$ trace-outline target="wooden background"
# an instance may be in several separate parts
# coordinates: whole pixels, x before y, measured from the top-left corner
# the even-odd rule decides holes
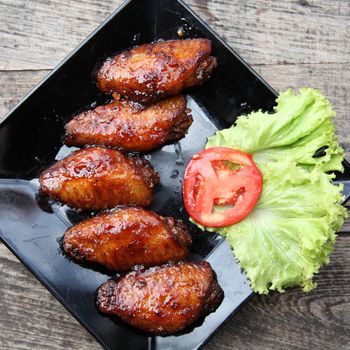
[[[320,88],[333,103],[336,111],[339,137],[350,158],[350,0],[344,0],[186,0],[192,8],[277,90],[293,87],[309,86]],[[283,294],[273,293],[267,296],[255,296],[242,310],[223,326],[206,348],[211,350],[242,349],[350,349],[350,233],[342,232],[339,236],[335,251],[331,257],[331,263],[317,276],[318,286],[316,291],[304,294],[298,290],[289,290]],[[120,4],[119,0],[0,0],[0,117],[4,114]],[[19,262],[0,242],[0,349],[102,349],[98,344]],[[348,222],[343,231],[350,231],[350,226]]]

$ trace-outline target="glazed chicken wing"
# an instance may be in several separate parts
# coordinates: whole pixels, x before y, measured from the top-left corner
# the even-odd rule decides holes
[[[131,204],[143,206],[150,205],[152,198],[152,189],[159,181],[159,177],[148,161],[141,159],[127,157],[118,151],[99,147],[94,147],[77,151],[62,160],[59,161],[42,173],[39,179],[41,187],[41,191],[67,204],[72,207],[90,210],[95,210],[111,208],[123,204]]]
[[[110,93],[115,92],[129,99],[142,103],[148,103],[162,98],[166,96],[179,94],[185,88],[201,84],[210,78],[212,72],[217,65],[216,58],[211,56],[211,41],[206,39],[188,39],[186,40],[173,40],[141,45],[107,60],[100,69],[97,76],[97,83],[100,90],[105,93]]]
[[[191,262],[185,263],[181,262],[175,265],[166,265],[128,273],[117,280],[110,280],[101,285],[98,291],[97,304],[99,308],[103,313],[116,315],[129,324],[152,334],[168,334],[180,331],[200,317],[216,310],[223,298],[223,292],[216,280],[210,264],[206,262],[195,263]]]
[[[184,136],[192,122],[192,118],[187,107],[187,102],[185,97],[181,96],[175,96],[157,103],[148,108],[130,101],[115,101],[111,103],[80,114],[71,120],[66,126],[66,144],[80,146],[87,144],[104,145],[120,148],[129,151],[145,152],[154,150],[167,143],[179,140]]]
[[[176,262],[185,258],[188,253],[187,247],[191,242],[191,237],[182,221],[167,217],[163,217],[139,207],[123,207],[111,212],[100,215],[84,221],[68,229],[64,236],[63,245],[66,252],[79,261],[96,262],[116,271],[124,271],[129,270],[136,265],[151,266],[163,264],[170,261]]]

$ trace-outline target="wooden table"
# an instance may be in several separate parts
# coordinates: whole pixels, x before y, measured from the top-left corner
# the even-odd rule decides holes
[[[293,87],[309,86],[320,88],[333,103],[338,115],[336,121],[341,142],[350,158],[350,0],[254,0],[249,1],[229,0],[187,0],[192,8],[277,90]],[[222,327],[216,336],[207,344],[207,349],[350,349],[350,234],[350,226],[348,222],[339,236],[330,264],[317,275],[318,289],[305,294],[298,290],[288,290],[285,294],[272,293],[267,296],[256,296]],[[0,82],[0,117],[4,114],[120,4],[121,0],[0,0]],[[0,349],[101,349],[98,344],[0,242]]]

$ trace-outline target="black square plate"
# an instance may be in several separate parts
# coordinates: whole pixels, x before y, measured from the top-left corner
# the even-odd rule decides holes
[[[181,1],[171,0],[133,0],[125,3],[114,13],[23,100],[8,114],[0,126],[0,237],[10,249],[47,288],[105,348],[126,350],[157,349],[188,350],[201,348],[223,322],[252,294],[248,281],[235,261],[229,247],[220,237],[200,232],[189,223],[194,242],[191,249],[191,259],[198,260],[206,259],[211,263],[225,292],[225,298],[218,310],[181,335],[165,337],[149,337],[145,334],[100,314],[95,307],[95,294],[97,287],[109,277],[106,271],[93,269],[74,263],[61,253],[59,241],[68,226],[82,220],[82,216],[67,207],[56,204],[51,206],[37,198],[37,178],[42,170],[72,151],[63,145],[64,125],[75,113],[106,101],[106,97],[97,90],[94,79],[94,73],[99,62],[106,57],[137,44],[163,39],[198,37],[205,37],[213,41],[213,53],[218,59],[218,68],[210,81],[204,85],[187,91],[189,104],[194,118],[194,122],[185,138],[175,145],[166,146],[147,156],[161,175],[161,184],[157,190],[152,209],[163,215],[181,217],[188,222],[188,217],[183,208],[181,194],[181,181],[185,164],[195,152],[203,148],[207,136],[211,135],[218,129],[230,126],[238,115],[259,109],[271,110],[275,99],[275,92],[231,49]],[[340,180],[346,182],[349,178],[349,168]]]

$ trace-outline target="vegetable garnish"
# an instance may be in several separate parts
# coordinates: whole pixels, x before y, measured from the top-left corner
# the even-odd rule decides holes
[[[257,202],[261,193],[262,185],[262,175],[254,163],[251,155],[240,151],[225,147],[216,147],[207,149],[195,154],[187,166],[184,176],[183,193],[184,201],[186,209],[192,218],[202,225],[213,227],[224,227],[238,222],[245,218],[251,211]]]
[[[330,176],[316,170],[309,172],[287,162],[275,163],[271,162],[262,167],[264,181],[262,194],[258,203],[252,212],[242,221],[236,225],[223,228],[218,232],[226,238],[234,249],[235,256],[251,281],[251,286],[254,291],[260,293],[267,293],[269,289],[282,292],[284,288],[294,286],[301,286],[305,292],[311,290],[317,285],[312,281],[313,274],[317,272],[321,266],[329,262],[329,254],[333,249],[336,237],[335,232],[341,227],[346,211],[339,203],[342,199],[338,186],[334,186],[329,180]]]
[[[219,131],[213,136],[208,138],[206,148],[215,147],[229,147],[253,154],[254,161],[259,168],[269,161],[279,162],[284,161],[294,162],[299,166],[310,169],[316,166],[322,171],[343,171],[342,162],[344,155],[344,151],[340,145],[335,134],[335,126],[333,120],[335,113],[332,109],[330,102],[322,95],[320,91],[308,88],[302,88],[296,96],[291,89],[280,94],[276,101],[277,105],[273,114],[260,111],[254,112],[247,116],[242,116],[237,119],[235,126]],[[325,152],[316,158],[317,151],[323,148]]]
[[[329,254],[333,249],[337,233],[347,216],[347,211],[341,204],[344,198],[341,194],[342,185],[334,185],[331,180],[335,178],[334,171],[343,171],[342,163],[344,152],[337,139],[333,119],[335,115],[330,103],[319,91],[308,88],[302,88],[297,95],[291,90],[281,93],[278,98],[274,113],[255,112],[238,118],[235,126],[218,132],[215,136],[209,138],[206,148],[215,147],[228,147],[251,153],[255,162],[263,176],[263,189],[258,203],[248,216],[237,224],[219,228],[215,228],[198,224],[199,228],[217,232],[228,239],[233,249],[233,253],[250,280],[252,289],[259,293],[266,293],[270,290],[283,291],[285,287],[301,286],[305,292],[316,287],[313,277],[323,265],[329,262]]]

